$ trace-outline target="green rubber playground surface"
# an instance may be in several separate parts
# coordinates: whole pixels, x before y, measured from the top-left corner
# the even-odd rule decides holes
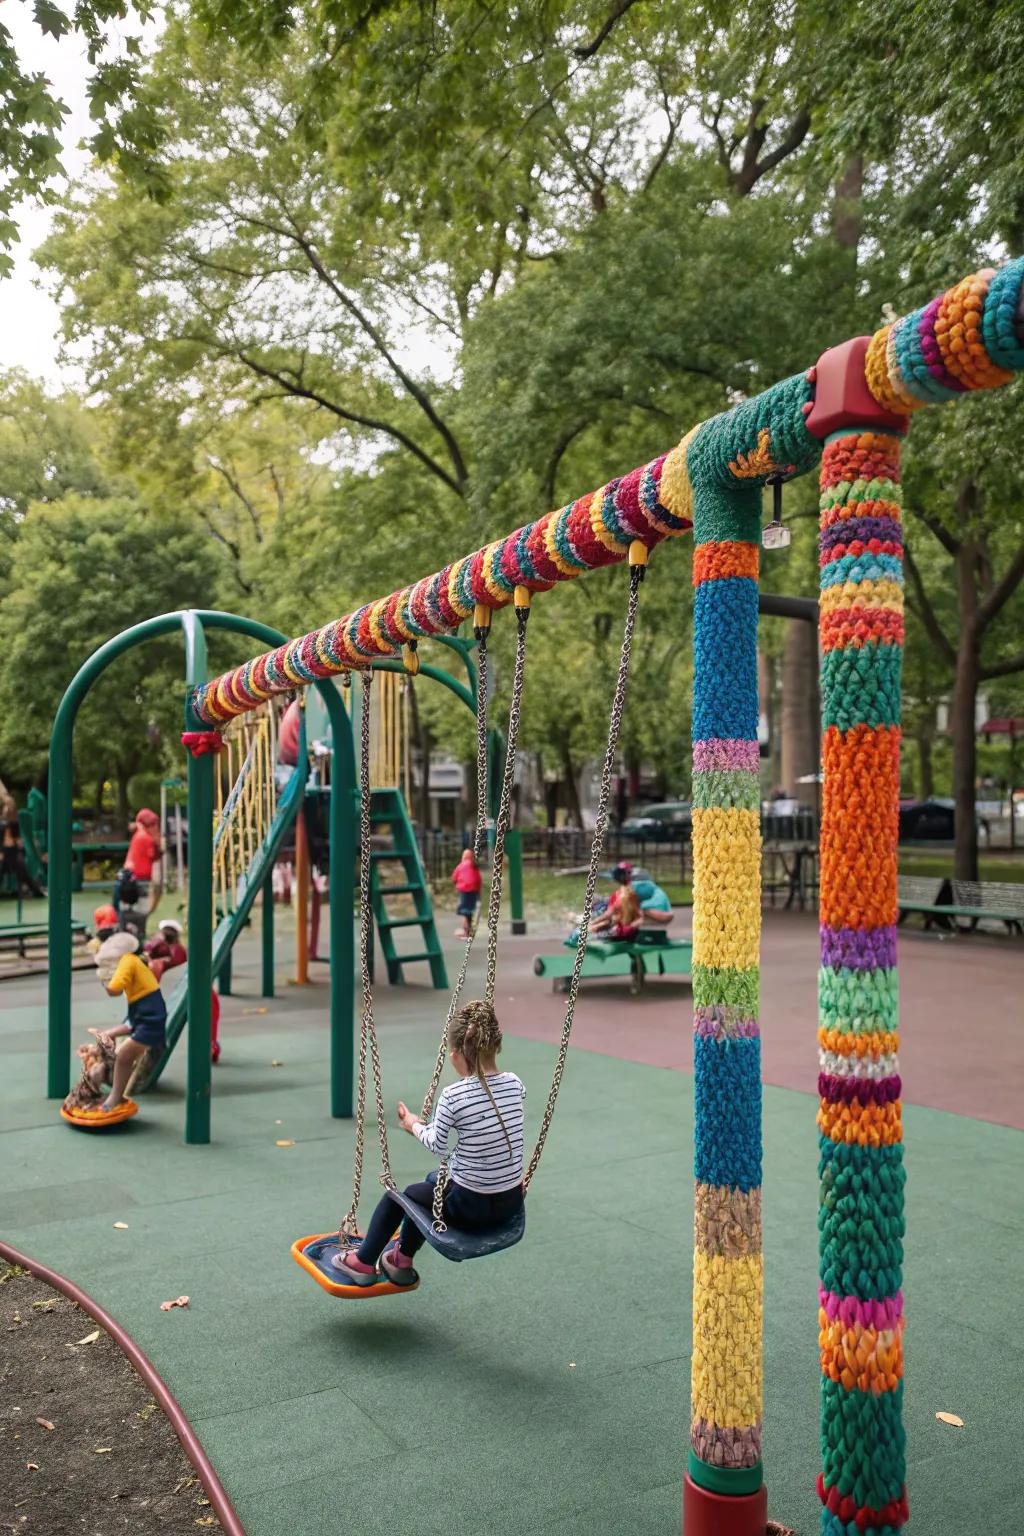
[[[527,1240],[503,1256],[455,1267],[427,1252],[415,1294],[344,1303],[325,1294],[288,1257],[294,1237],[336,1227],[348,1203],[353,1127],[327,1115],[325,985],[285,990],[271,1003],[257,997],[256,949],[248,940],[236,957],[236,995],[223,1003],[221,1064],[214,1072],[213,1146],[183,1146],[182,1059],[123,1132],[91,1137],[65,1127],[44,1095],[44,981],[9,982],[0,994],[0,1234],[72,1278],[117,1316],[153,1360],[193,1422],[251,1536],[318,1536],[325,1531],[380,1536],[411,1528],[422,1536],[675,1536],[688,1429],[692,1088],[688,1073],[574,1050],[544,1163],[529,1200]],[[1009,1532],[1020,1504],[1024,1344],[1019,1326],[1024,1250],[1024,1132],[911,1105],[905,1111],[908,1168],[907,1389],[911,1531],[946,1536]],[[772,1086],[765,1090],[766,1403],[765,1460],[771,1515],[808,1536],[817,1531],[816,1150],[813,1097]],[[379,1010],[388,1102],[421,1094],[435,1050],[443,998],[426,990],[381,988]],[[544,1041],[508,1038],[505,1059],[525,1080],[536,1125],[554,1054]],[[75,1035],[110,1015],[92,976],[75,977]],[[423,1149],[395,1130],[392,1156],[399,1179],[423,1176]],[[509,1037],[532,995],[524,975],[503,1015]],[[580,1007],[617,1009],[630,1029],[629,999],[597,998]],[[662,1003],[688,1031],[688,999],[675,992]],[[189,1308],[161,1313],[161,1300],[189,1295]],[[940,1409],[965,1419],[962,1431],[936,1422]],[[368,1206],[377,1192],[372,1152],[365,1184]]]

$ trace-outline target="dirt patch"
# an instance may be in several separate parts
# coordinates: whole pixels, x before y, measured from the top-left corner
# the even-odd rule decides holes
[[[134,1536],[163,1536],[223,1532],[168,1420],[115,1342],[84,1312],[30,1274],[0,1262],[0,1531],[39,1536],[111,1536],[128,1531]]]

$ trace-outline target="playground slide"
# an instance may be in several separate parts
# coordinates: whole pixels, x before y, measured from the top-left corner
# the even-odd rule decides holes
[[[235,909],[220,921],[213,935],[212,974],[216,977],[233,944],[246,922],[255,897],[260,890],[301,807],[305,785],[305,775],[295,772],[280,797],[274,817],[237,890]],[[168,1002],[167,1037],[166,1048],[146,1082],[145,1087],[152,1086],[159,1079],[185,1027],[187,1020],[187,986],[188,974],[186,966],[180,974],[181,978]]]

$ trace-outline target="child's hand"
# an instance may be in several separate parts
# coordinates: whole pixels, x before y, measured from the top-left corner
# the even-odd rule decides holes
[[[403,1130],[411,1134],[415,1125],[422,1123],[420,1117],[413,1115],[404,1102],[399,1101],[398,1106],[398,1115],[400,1124]]]

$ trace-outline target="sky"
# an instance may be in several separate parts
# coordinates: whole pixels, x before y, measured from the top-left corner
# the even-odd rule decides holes
[[[57,359],[60,323],[58,306],[38,285],[41,275],[31,255],[50,230],[51,212],[45,208],[22,203],[14,214],[22,238],[15,250],[15,271],[9,279],[0,280],[0,335],[3,339],[0,360],[5,367],[22,367],[35,376],[41,376],[52,385],[75,384],[82,376],[74,364],[62,368]],[[17,0],[14,5],[4,5],[3,23],[12,34],[22,66],[45,74],[54,92],[71,110],[63,125],[64,165],[69,179],[82,172],[89,156],[76,146],[91,130],[85,94],[85,46],[72,34],[59,42],[43,36],[33,20],[30,6]]]

